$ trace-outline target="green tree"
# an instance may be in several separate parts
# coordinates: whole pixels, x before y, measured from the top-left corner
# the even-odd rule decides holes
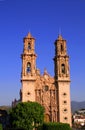
[[[3,130],[2,124],[0,124],[0,130]]]
[[[35,102],[23,102],[22,104],[22,102],[18,104],[17,103],[16,107],[12,108],[12,110],[10,112],[10,119],[12,127],[19,128],[23,128],[29,130],[33,129],[35,127],[39,127],[37,126],[42,125],[44,118],[44,110],[43,105],[42,107],[39,103]]]

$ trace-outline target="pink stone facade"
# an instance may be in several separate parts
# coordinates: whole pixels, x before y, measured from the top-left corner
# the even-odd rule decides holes
[[[23,52],[21,56],[22,60],[22,67],[21,82],[22,88],[21,86],[20,94],[20,98],[22,102],[35,101],[41,104],[45,109],[45,118],[44,120],[48,122],[50,121],[53,122],[58,122],[69,123],[71,126],[71,114],[70,95],[70,80],[69,63],[69,56],[67,55],[67,51],[66,40],[63,39],[61,35],[59,35],[57,40],[56,40],[54,44],[55,46],[54,66],[55,73],[54,77],[52,77],[48,74],[47,70],[44,70],[44,74],[42,75],[40,74],[40,70],[36,68],[36,62],[35,43],[35,39],[29,32],[28,34],[24,39],[24,41]]]

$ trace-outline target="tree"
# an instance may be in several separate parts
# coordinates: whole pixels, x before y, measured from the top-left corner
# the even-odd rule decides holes
[[[1,123],[0,126],[0,130],[3,130],[2,125]]]
[[[33,129],[33,128],[38,126],[42,124],[44,119],[44,110],[43,105],[42,107],[39,103],[35,102],[22,102],[18,104],[17,103],[16,107],[12,108],[12,110],[10,112],[10,119],[12,127],[19,128],[23,128],[29,130]]]

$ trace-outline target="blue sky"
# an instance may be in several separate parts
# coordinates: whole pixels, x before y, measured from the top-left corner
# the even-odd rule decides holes
[[[35,48],[37,55],[37,69],[38,67],[41,71],[41,75],[46,67],[47,71],[51,74],[50,75],[54,76],[54,64],[53,60],[54,54],[54,42],[57,38],[60,30],[63,37],[63,38],[67,40],[68,53],[70,57],[70,62],[71,84],[71,100],[80,101],[85,101],[85,0],[0,0],[0,105],[10,105],[12,101],[15,98],[19,99],[19,91],[21,87],[20,79],[21,77],[21,64],[22,66],[21,58],[21,54],[23,50],[23,37],[25,37],[28,33],[30,31],[32,35],[36,38],[36,48]]]

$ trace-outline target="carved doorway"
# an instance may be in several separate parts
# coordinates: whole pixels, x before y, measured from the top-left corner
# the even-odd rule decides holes
[[[44,117],[44,121],[46,122],[50,122],[50,116],[47,114],[45,114]]]

